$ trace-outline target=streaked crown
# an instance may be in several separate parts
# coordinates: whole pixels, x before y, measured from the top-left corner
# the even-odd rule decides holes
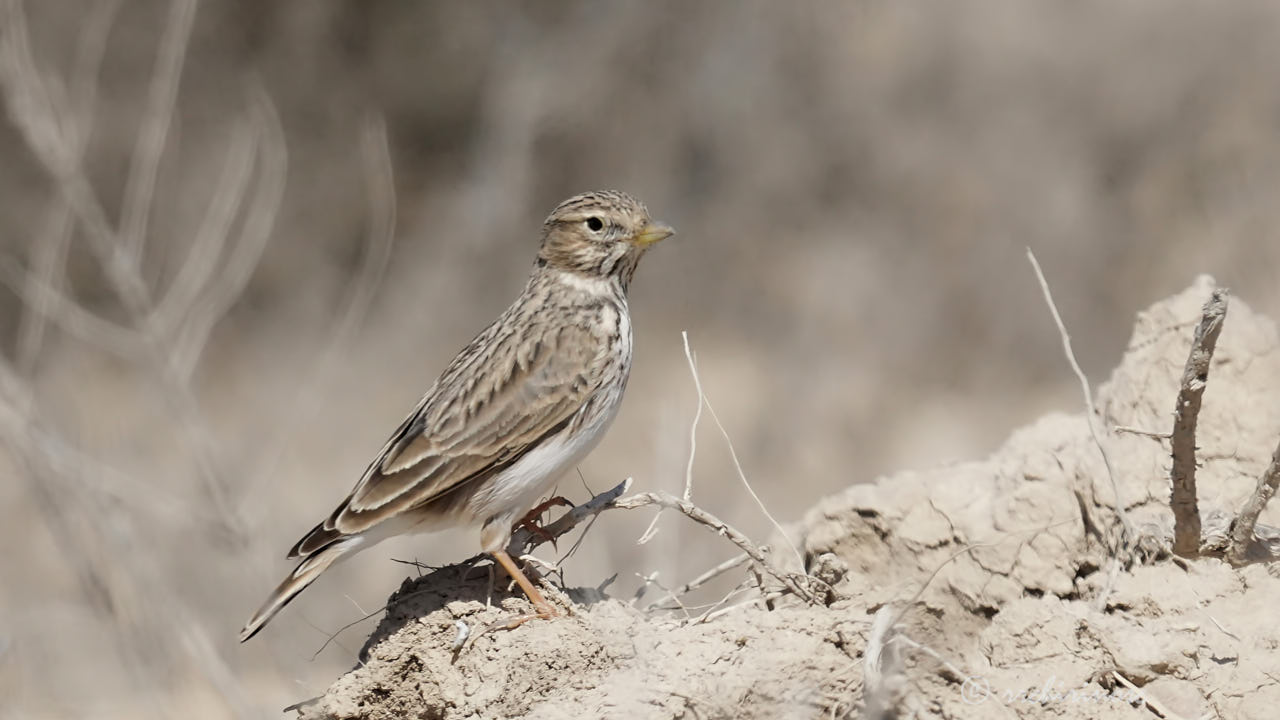
[[[641,256],[649,247],[675,233],[669,225],[651,220],[646,207],[630,195],[616,191],[593,191],[574,196],[558,205],[544,222],[542,247],[539,253],[539,263],[549,267],[601,279],[617,278],[625,289],[628,285]]]

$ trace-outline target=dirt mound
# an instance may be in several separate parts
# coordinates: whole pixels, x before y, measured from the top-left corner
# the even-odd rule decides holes
[[[1280,630],[1273,607],[1280,590],[1274,566],[1255,564],[1236,570],[1217,559],[1177,560],[1166,552],[1173,524],[1168,501],[1169,443],[1158,437],[1113,431],[1116,426],[1166,432],[1193,329],[1213,281],[1202,277],[1190,289],[1140,314],[1127,354],[1095,398],[1111,475],[1083,414],[1053,414],[1016,433],[986,461],[891,476],[821,501],[795,530],[811,567],[833,582],[841,598],[827,606],[807,605],[787,596],[694,620],[648,614],[595,589],[575,589],[560,598],[570,617],[486,632],[484,628],[529,608],[525,600],[498,592],[487,605],[490,581],[483,568],[452,567],[404,583],[363,652],[361,665],[299,711],[305,718],[674,718],[689,717],[1150,718],[1152,710],[1167,718],[1273,718],[1280,703]],[[1280,345],[1274,325],[1235,300],[1219,341],[1200,418],[1200,505],[1207,529],[1237,510],[1250,495],[1280,434]],[[1116,493],[1131,525],[1126,562],[1116,562],[1110,549],[1120,536]],[[1280,525],[1280,512],[1271,507],[1262,522]],[[455,650],[464,625],[468,642]]]
[[[465,578],[465,569],[454,567],[405,582],[392,600],[391,609],[365,649],[364,664],[335,683],[320,702],[302,711],[306,718],[435,718],[506,717],[538,718],[726,716],[741,702],[766,707],[808,708],[798,716],[807,717],[830,704],[852,677],[856,647],[844,648],[844,638],[856,643],[860,632],[851,612],[849,622],[835,623],[828,608],[788,608],[784,613],[745,608],[731,620],[696,624],[656,620],[618,600],[606,598],[593,590],[571,591],[572,615],[549,622],[529,622],[514,630],[484,630],[531,609],[523,598],[500,594],[486,607],[487,575],[481,568]],[[460,621],[476,636],[456,651]]]

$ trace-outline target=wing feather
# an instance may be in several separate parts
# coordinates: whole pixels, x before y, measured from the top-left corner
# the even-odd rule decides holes
[[[584,324],[566,324],[553,336],[531,344],[514,334],[478,338],[459,355],[395,433],[343,503],[292,550],[291,555],[302,555],[340,536],[360,532],[409,508],[420,506],[472,480],[486,476],[510,464],[550,434],[557,434],[602,384],[605,371],[599,338]],[[474,367],[490,368],[484,377],[471,372]]]

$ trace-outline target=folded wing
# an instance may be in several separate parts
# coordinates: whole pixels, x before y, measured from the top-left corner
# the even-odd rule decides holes
[[[405,511],[426,504],[456,488],[499,472],[545,439],[562,431],[602,383],[604,373],[603,355],[589,330],[580,325],[565,325],[554,335],[542,337],[541,342],[528,342],[514,334],[504,338],[477,337],[454,361],[394,434],[348,496],[330,516],[297,543],[288,556],[306,557],[347,536],[362,532]],[[469,370],[477,365],[494,370],[488,376],[476,377]]]

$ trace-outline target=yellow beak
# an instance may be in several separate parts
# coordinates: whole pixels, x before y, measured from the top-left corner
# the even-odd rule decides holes
[[[661,241],[675,234],[675,230],[670,226],[664,223],[656,221],[652,221],[639,233],[634,237],[633,242],[643,248],[646,248],[651,245]]]

